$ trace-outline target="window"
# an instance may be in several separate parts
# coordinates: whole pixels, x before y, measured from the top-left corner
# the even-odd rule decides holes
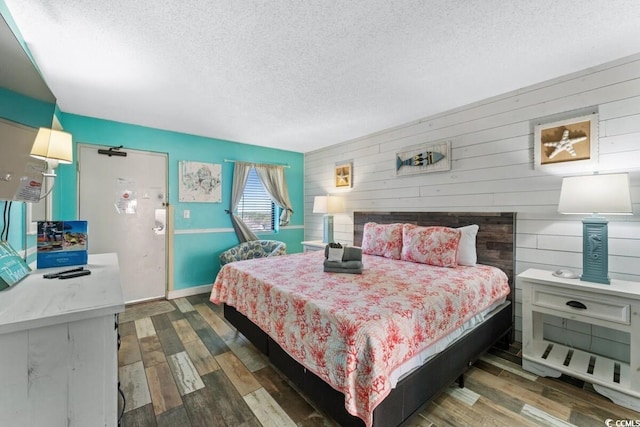
[[[249,173],[246,185],[241,199],[237,208],[237,214],[250,229],[257,232],[264,231],[273,231],[275,227],[276,208],[269,195],[266,191],[254,168],[252,168]]]

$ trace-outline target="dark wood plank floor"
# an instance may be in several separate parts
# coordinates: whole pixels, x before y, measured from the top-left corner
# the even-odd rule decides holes
[[[159,301],[129,306],[120,318],[121,347],[119,353],[120,379],[126,398],[125,412],[120,424],[125,427],[169,426],[173,427],[226,426],[233,427],[334,426],[329,414],[320,414],[272,368],[262,355],[224,320],[220,308],[208,301],[208,295],[200,295],[169,301]],[[590,385],[571,378],[553,379],[538,377],[521,369],[518,345],[507,351],[494,349],[471,367],[467,375],[464,390],[453,386],[413,417],[409,425],[414,427],[439,426],[605,426],[605,420],[640,420],[640,413],[616,405],[594,392]]]

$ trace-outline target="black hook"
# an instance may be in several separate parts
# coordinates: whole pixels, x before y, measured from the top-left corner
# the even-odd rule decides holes
[[[121,145],[117,147],[111,147],[107,150],[103,149],[98,149],[98,153],[101,154],[108,155],[109,157],[114,156],[118,156],[125,157],[127,156],[127,152],[122,151],[118,151],[124,147]]]

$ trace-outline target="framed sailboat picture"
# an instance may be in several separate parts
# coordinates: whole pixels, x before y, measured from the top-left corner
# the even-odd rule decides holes
[[[400,176],[421,173],[447,171],[451,169],[451,141],[445,141],[433,144],[428,144],[405,149],[401,152],[396,153],[395,165],[396,175]]]

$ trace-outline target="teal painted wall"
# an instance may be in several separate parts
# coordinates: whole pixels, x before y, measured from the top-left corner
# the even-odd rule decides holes
[[[112,146],[123,145],[125,148],[168,153],[169,203],[174,206],[174,290],[178,290],[212,283],[219,269],[218,256],[221,252],[238,243],[234,232],[219,232],[191,233],[192,230],[233,228],[226,210],[230,202],[233,163],[224,162],[225,159],[241,160],[250,162],[283,163],[290,165],[285,171],[294,212],[290,227],[285,227],[277,233],[265,233],[258,236],[265,239],[273,238],[286,242],[289,252],[300,252],[304,233],[303,196],[303,154],[233,142],[98,119],[61,112],[58,116],[65,130],[72,134],[76,151],[78,143]],[[178,203],[178,163],[181,159],[222,164],[222,203]],[[54,219],[67,220],[77,218],[77,180],[75,163],[70,165],[60,165],[56,171],[58,175],[54,192]],[[190,209],[191,219],[183,219],[184,209]]]
[[[0,117],[35,128],[44,127],[51,127],[55,108],[55,104],[49,103],[26,96],[0,87]]]
[[[0,87],[0,117],[18,123],[35,128],[43,126],[47,127],[51,127],[55,105],[31,98]],[[8,240],[14,249],[19,251],[23,251],[28,248],[35,246],[35,236],[30,236],[25,240],[25,203],[21,202],[14,202],[12,205],[9,223],[10,228]],[[0,216],[0,231],[4,226],[4,221],[3,216]],[[0,205],[0,209],[4,210],[4,201]],[[36,256],[32,256],[27,261],[32,261]]]

